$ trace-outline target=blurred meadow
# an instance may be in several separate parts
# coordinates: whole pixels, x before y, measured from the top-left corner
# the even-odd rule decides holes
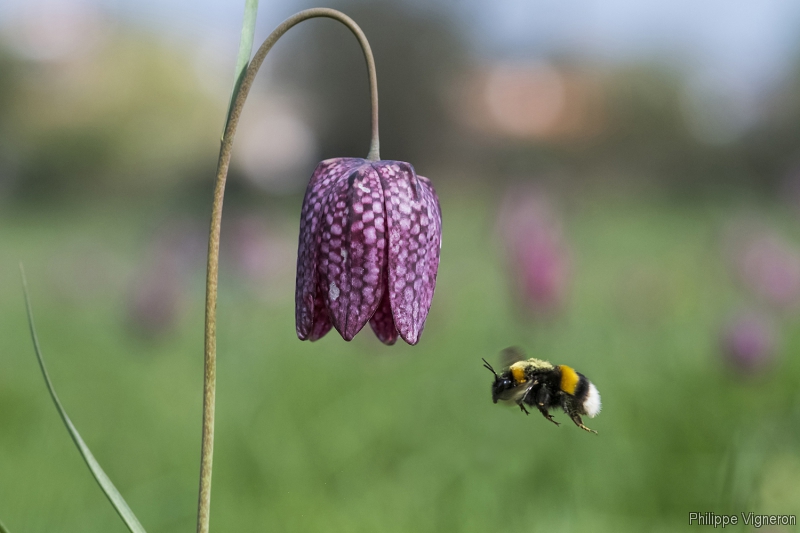
[[[312,21],[288,33],[269,56],[248,101],[237,137],[223,218],[218,326],[217,417],[211,520],[212,530],[305,532],[668,531],[685,529],[690,512],[800,514],[800,14],[793,2],[654,3],[651,8],[578,0],[545,9],[509,0],[494,2],[333,2],[362,26],[374,49],[378,70],[383,158],[409,161],[437,187],[443,214],[443,244],[435,298],[419,345],[382,346],[368,327],[348,344],[333,331],[315,344],[297,340],[294,324],[294,283],[299,211],[307,179],[321,158],[365,155],[369,144],[369,102],[363,58],[352,35],[332,21]],[[40,375],[28,332],[17,263],[24,261],[42,349],[61,401],[97,458],[150,533],[193,529],[195,521],[201,430],[205,251],[216,155],[232,79],[243,5],[227,2],[12,1],[0,9],[0,520],[13,532],[123,532],[124,526],[91,477],[56,413]],[[561,427],[491,402],[491,376],[481,365],[509,345],[520,345],[532,356],[572,366],[590,378],[602,394],[603,412],[584,422],[600,435],[580,431],[558,410]],[[284,18],[312,3],[286,0],[261,6],[256,43]]]

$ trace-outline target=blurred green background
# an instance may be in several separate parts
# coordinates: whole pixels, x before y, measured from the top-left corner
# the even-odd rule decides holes
[[[347,344],[333,332],[314,344],[298,342],[294,330],[294,275],[298,218],[305,182],[319,159],[367,153],[370,109],[363,58],[352,35],[331,21],[311,21],[286,36],[268,59],[246,107],[237,138],[223,221],[218,336],[218,401],[211,528],[221,531],[671,531],[686,528],[689,512],[799,514],[800,510],[800,156],[800,8],[785,0],[766,3],[655,3],[647,9],[616,2],[572,0],[559,7],[512,2],[334,2],[361,25],[375,49],[380,89],[382,157],[410,161],[438,190],[443,212],[443,246],[436,294],[420,344],[383,347],[368,328]],[[78,2],[9,2],[0,11],[0,517],[12,532],[126,530],[81,461],[48,396],[28,336],[17,263],[25,263],[42,348],[61,399],[83,437],[149,532],[193,530],[196,510],[201,415],[204,260],[215,161],[233,73],[242,6],[235,3]],[[577,429],[558,411],[561,426],[491,403],[490,376],[480,362],[514,343],[536,357],[572,366],[595,382],[604,400],[601,415],[584,421],[598,436]],[[257,34],[262,37],[283,18],[311,3],[286,0],[262,7]]]

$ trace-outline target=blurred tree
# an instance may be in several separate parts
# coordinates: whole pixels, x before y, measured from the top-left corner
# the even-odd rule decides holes
[[[446,106],[446,87],[463,68],[466,59],[465,48],[458,28],[450,19],[430,10],[422,11],[408,2],[368,2],[357,0],[334,5],[358,22],[370,40],[377,64],[380,102],[381,136],[381,154],[383,158],[411,161],[417,168],[448,158],[458,140],[456,128]],[[297,32],[307,32],[297,43],[279,67],[281,77],[286,76],[302,91],[309,91],[316,112],[314,118],[323,158],[342,156],[365,157],[369,143],[369,100],[366,71],[363,57],[353,36],[336,25],[320,23],[306,26]]]
[[[732,100],[714,106],[713,95],[703,94],[704,99],[692,97],[691,78],[673,68],[657,64],[635,64],[618,66],[583,63],[569,56],[542,60],[558,73],[564,88],[564,115],[578,111],[580,101],[569,98],[570,82],[582,91],[592,104],[584,118],[591,127],[578,136],[546,135],[523,137],[488,136],[483,142],[486,172],[507,176],[557,174],[568,188],[577,181],[588,180],[607,188],[611,184],[630,184],[634,190],[644,185],[678,197],[694,197],[699,193],[715,193],[739,190],[772,190],[786,168],[800,116],[800,100],[793,96],[800,91],[790,89],[774,118],[762,120],[757,109],[736,109]],[[521,110],[515,115],[513,109],[508,110],[509,116],[522,116],[525,103],[539,95],[530,94],[519,102]],[[742,106],[756,106],[755,102],[743,102]],[[744,117],[753,122],[736,124]],[[710,131],[718,137],[703,134]]]
[[[188,177],[196,176],[197,161],[208,157],[209,177],[213,172],[213,154],[216,148],[225,98],[205,91],[197,79],[204,75],[205,62],[196,68],[190,52],[156,40],[151,34],[116,27],[92,47],[56,60],[26,61],[15,78],[19,88],[13,95],[6,126],[15,132],[13,142],[18,171],[12,187],[16,197],[28,201],[71,198],[90,192],[128,197],[132,194],[151,195],[154,188],[168,188]]]
[[[18,80],[18,76],[19,62],[4,48],[0,46],[0,123],[7,118],[8,109],[11,104]]]
[[[609,122],[607,131],[595,148],[595,160],[630,175],[656,181],[669,191],[695,193],[707,186],[723,184],[728,187],[754,179],[751,171],[741,153],[741,141],[719,144],[703,143],[692,135],[686,117],[687,112],[682,101],[684,78],[675,71],[662,67],[639,65],[615,70],[608,78],[607,91]]]
[[[14,153],[10,148],[11,144],[13,126],[10,120],[10,111],[19,88],[19,75],[20,63],[4,48],[0,46],[0,200],[4,197],[4,193],[13,179],[14,169]]]
[[[764,184],[774,189],[776,185],[786,185],[793,189],[797,188],[797,172],[800,167],[800,108],[800,58],[796,58],[794,70],[788,77],[785,83],[774,92],[765,113],[765,120],[749,135],[746,156],[751,165],[757,170]],[[796,193],[795,191],[779,191]]]

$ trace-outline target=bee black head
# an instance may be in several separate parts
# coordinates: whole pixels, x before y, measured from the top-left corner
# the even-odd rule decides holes
[[[492,398],[494,403],[497,403],[498,399],[504,396],[504,392],[516,386],[510,375],[506,375],[507,373],[498,374],[488,362],[484,359],[482,359],[484,363],[483,366],[493,373],[495,380],[492,384]]]

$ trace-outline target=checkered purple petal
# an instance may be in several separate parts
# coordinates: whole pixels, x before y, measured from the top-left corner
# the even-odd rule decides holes
[[[318,281],[314,299],[314,311],[312,328],[308,338],[311,342],[318,340],[328,333],[332,327],[332,324],[325,300],[324,295],[325,294],[321,288],[321,282]]]
[[[388,226],[388,284],[391,308],[395,325],[401,337],[409,344],[416,344],[419,340],[431,303],[435,286],[441,238],[441,214],[437,198],[428,179],[418,179],[412,166],[406,162],[384,161],[377,167],[383,186]]]
[[[315,340],[324,335],[331,328],[322,294],[318,294],[318,280],[317,261],[318,249],[321,239],[321,220],[323,206],[333,185],[349,175],[352,169],[362,164],[363,160],[352,158],[336,158],[321,162],[314,171],[306,191],[301,212],[297,267],[296,290],[296,328],[298,337],[302,340],[310,339]]]
[[[370,325],[380,341],[387,345],[394,345],[398,337],[398,332],[393,319],[389,295],[389,291],[384,289],[380,304],[370,320]],[[388,273],[386,268],[384,268],[382,286],[386,287],[388,283]]]
[[[321,244],[319,249],[318,266],[321,277],[321,290],[327,290],[327,303],[333,325],[345,340],[351,340],[366,324],[377,308],[385,288],[381,283],[385,259],[385,225],[382,187],[379,177],[371,164],[365,163],[353,171],[346,179],[342,179],[332,187],[323,208]]]
[[[440,257],[442,224],[441,210],[438,197],[429,179],[422,176],[417,176],[422,194],[422,212],[420,216],[420,222],[422,226],[427,227],[427,236],[426,243],[427,255],[426,259],[427,277],[423,276],[423,289],[420,295],[421,305],[424,309],[426,318],[432,302],[437,276]],[[424,318],[422,326],[424,327]]]

